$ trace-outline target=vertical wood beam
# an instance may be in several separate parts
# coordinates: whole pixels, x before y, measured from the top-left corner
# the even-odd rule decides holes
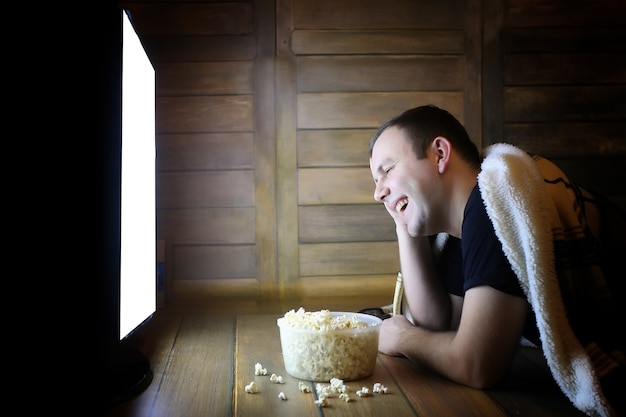
[[[277,188],[277,213],[278,281],[280,288],[280,297],[281,303],[287,303],[296,297],[295,283],[299,276],[298,219],[297,151],[296,135],[297,131],[297,79],[296,75],[297,67],[296,58],[291,51],[291,35],[294,29],[293,16],[293,0],[276,0],[276,94]],[[285,304],[283,309],[290,307]]]
[[[483,146],[482,131],[482,46],[482,27],[483,23],[482,16],[482,0],[467,0],[465,20],[465,68],[464,103],[464,112],[465,126],[472,141],[477,145],[479,149]]]
[[[277,257],[276,216],[275,204],[276,198],[276,142],[275,59],[276,50],[275,25],[275,0],[254,0],[255,36],[257,40],[257,55],[254,61],[254,85],[255,155],[256,253],[257,277],[260,288],[259,295],[261,304],[276,304],[278,289],[276,275]]]
[[[482,75],[483,107],[482,112],[483,128],[482,143],[483,147],[504,140],[504,88],[503,83],[504,65],[501,44],[501,34],[504,17],[505,0],[483,1],[483,58]]]

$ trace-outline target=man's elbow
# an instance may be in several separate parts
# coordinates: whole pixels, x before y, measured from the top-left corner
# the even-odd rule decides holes
[[[477,372],[473,375],[472,375],[468,381],[467,385],[473,388],[483,390],[493,388],[502,379],[501,375],[488,372]]]
[[[506,372],[507,368],[503,365],[492,362],[488,360],[466,360],[466,365],[460,375],[461,383],[473,388],[482,390],[492,388],[502,380]]]

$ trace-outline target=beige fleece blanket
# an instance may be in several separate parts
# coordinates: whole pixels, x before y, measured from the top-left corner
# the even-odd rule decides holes
[[[508,144],[496,144],[485,149],[481,172],[478,177],[478,184],[490,218],[506,255],[512,266],[535,312],[544,354],[553,376],[560,388],[578,409],[591,416],[616,416],[615,411],[608,402],[601,388],[600,377],[613,369],[617,364],[601,352],[592,352],[599,350],[592,340],[586,340],[584,347],[568,319],[568,311],[559,278],[567,268],[560,265],[555,257],[555,242],[563,242],[580,237],[589,227],[583,215],[575,204],[576,199],[565,175],[555,165],[544,159],[530,156],[521,150]],[[583,270],[576,270],[575,274],[591,272],[593,280],[598,278],[598,271],[591,261]],[[605,296],[601,275],[600,282],[595,289],[599,298]]]

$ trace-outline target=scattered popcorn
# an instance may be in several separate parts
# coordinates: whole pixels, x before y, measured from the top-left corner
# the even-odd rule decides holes
[[[279,376],[274,373],[270,376],[270,381],[276,383],[280,384],[284,384],[284,381],[282,376]]]
[[[262,364],[257,362],[255,365],[255,375],[267,375],[267,369],[265,368],[263,368]]]
[[[320,398],[319,400],[315,400],[314,403],[319,407],[325,407],[327,404],[327,402],[325,398]]]
[[[301,381],[299,383],[299,391],[305,393],[310,393],[311,391],[311,387],[305,383]]]
[[[334,397],[338,395],[340,398],[345,399],[344,397],[350,392],[349,386],[344,384],[343,380],[336,378],[332,378],[329,384],[316,383],[316,391],[318,398],[322,398],[324,399]]]
[[[326,385],[318,383],[317,385],[316,383],[316,391],[318,398],[322,398],[324,399],[331,396],[332,393],[330,385]]]
[[[254,381],[253,381],[249,383],[251,384],[246,385],[245,388],[245,392],[253,394],[258,392],[258,390]]]
[[[347,402],[353,401],[349,394],[350,390],[349,386],[345,384],[343,380],[339,378],[331,378],[329,384],[317,383],[315,387],[318,399],[313,402],[319,407],[326,407],[328,404],[327,399],[338,396],[340,400]],[[372,392],[364,385],[360,390],[356,391],[356,395],[360,397],[367,397],[372,395],[372,393],[387,394],[387,387],[378,382],[373,384]],[[253,394],[259,392],[258,388],[254,380],[245,386],[245,392]],[[285,382],[282,376],[272,373],[269,379],[272,383],[284,384]],[[300,392],[307,393],[311,392],[311,386],[304,382],[299,381],[298,388]],[[258,361],[255,365],[255,375],[267,375],[267,371]],[[286,401],[287,397],[285,393],[281,391],[278,396],[281,400]]]
[[[332,378],[330,381],[330,386],[332,391],[337,392],[342,392],[342,391],[345,387],[343,380],[336,378]]]
[[[373,387],[373,392],[375,393],[386,394],[387,392],[387,387],[383,385],[380,383],[375,383]]]

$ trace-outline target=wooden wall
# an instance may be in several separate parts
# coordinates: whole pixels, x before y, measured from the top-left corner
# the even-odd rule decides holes
[[[366,145],[375,128],[398,112],[417,105],[432,103],[448,109],[463,122],[479,147],[503,140],[557,160],[571,176],[626,208],[625,164],[626,160],[626,7],[619,1],[479,0],[298,0],[174,1],[139,0],[120,4],[131,11],[134,23],[155,66],[157,83],[157,238],[166,242],[166,301],[171,306],[200,306],[226,299],[289,308],[345,305],[346,299],[363,308],[390,303],[398,265],[394,226],[382,205],[375,203]]]
[[[484,139],[486,144],[502,140],[552,159],[574,180],[596,192],[605,194],[626,209],[626,172],[624,168],[626,152],[626,2],[614,0],[509,0],[505,2],[485,2],[484,107],[483,118],[485,122]]]

